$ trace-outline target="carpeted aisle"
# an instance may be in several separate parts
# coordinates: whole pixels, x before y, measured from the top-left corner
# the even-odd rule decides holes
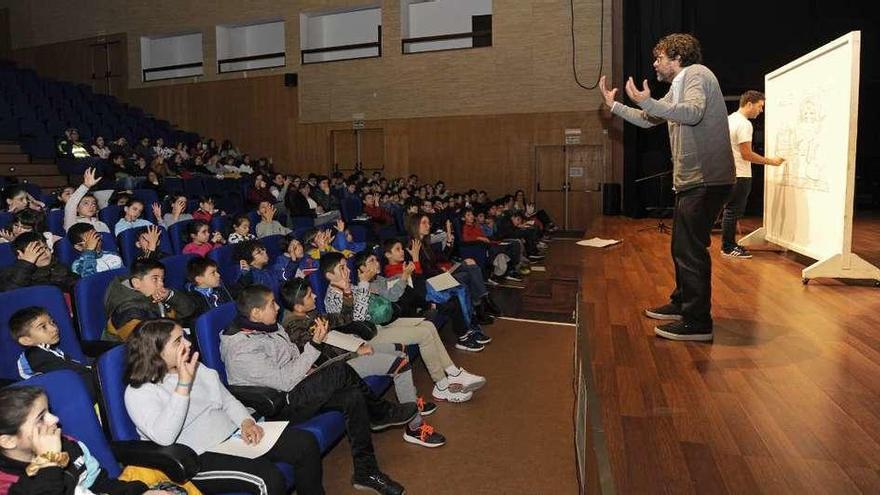
[[[574,455],[572,415],[573,399],[572,391],[574,327],[498,320],[486,329],[495,340],[481,353],[473,355],[452,349],[449,353],[457,364],[487,377],[489,382],[470,402],[462,404],[440,404],[439,410],[426,419],[447,437],[447,445],[436,449],[429,449],[404,442],[400,428],[374,434],[374,442],[381,468],[407,487],[407,494],[573,494],[578,492]],[[347,441],[343,440],[324,458],[324,483],[328,494],[362,493],[350,487],[351,459]],[[416,368],[416,382],[420,393],[427,398],[433,386],[420,360]],[[395,401],[392,388],[388,395]]]

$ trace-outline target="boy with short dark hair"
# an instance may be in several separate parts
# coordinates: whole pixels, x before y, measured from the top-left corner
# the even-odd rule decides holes
[[[393,495],[402,495],[405,488],[380,471],[374,452],[370,429],[405,424],[419,413],[415,404],[394,405],[377,397],[350,366],[343,362],[335,362],[315,372],[309,373],[319,354],[328,330],[326,321],[317,322],[312,336],[301,352],[277,322],[278,307],[270,289],[259,284],[244,289],[236,298],[237,318],[220,336],[220,349],[230,386],[249,386],[268,387],[286,394],[285,405],[276,418],[300,423],[322,412],[333,410],[344,413],[354,466],[353,486],[359,489],[371,489],[378,493]]]
[[[158,261],[150,259],[134,261],[129,275],[116,277],[111,282],[105,294],[104,301],[105,312],[109,317],[102,339],[112,341],[124,341],[142,320],[158,318],[171,318],[183,323],[193,316],[195,307],[191,299],[184,293],[165,288],[164,283],[164,266]]]
[[[73,262],[71,268],[73,272],[83,277],[89,276],[94,274],[119,268],[123,266],[122,259],[116,254],[102,251],[102,237],[95,229],[93,225],[86,223],[76,223],[67,230],[67,237],[74,249],[82,253],[80,257]]]
[[[197,317],[211,309],[232,301],[232,297],[223,284],[219,273],[217,263],[209,258],[197,257],[190,260],[187,265],[187,276],[188,282],[185,288],[195,307],[193,316]]]
[[[245,288],[253,285],[260,284],[268,287],[277,295],[280,284],[275,274],[269,267],[269,260],[267,252],[263,244],[255,239],[235,244],[235,255],[240,264],[240,271],[237,279],[230,289],[233,294],[237,295]]]
[[[19,374],[23,379],[27,379],[37,374],[65,369],[74,371],[81,376],[88,389],[93,400],[97,398],[97,386],[91,367],[72,359],[56,346],[60,341],[60,334],[56,323],[44,308],[36,306],[30,306],[18,310],[10,317],[9,326],[12,338],[25,349],[20,356],[17,362]]]
[[[75,283],[79,280],[79,276],[74,273],[66,266],[54,259],[42,235],[36,232],[24,232],[14,239],[12,246],[17,254],[17,260],[13,265],[0,270],[0,291],[7,291],[23,287],[38,285],[55,285],[64,292],[70,293]]]

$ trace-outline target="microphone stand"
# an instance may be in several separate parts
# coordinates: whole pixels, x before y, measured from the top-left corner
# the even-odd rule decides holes
[[[656,226],[650,226],[639,229],[638,232],[656,229],[658,232],[666,234],[671,234],[671,227],[665,224],[664,219],[664,213],[671,208],[665,205],[664,194],[664,177],[671,174],[674,171],[670,169],[666,171],[641,178],[634,181],[634,183],[639,183],[651,180],[658,179],[658,196],[659,206],[653,207],[647,207],[646,210],[651,210],[659,212],[658,222]]]

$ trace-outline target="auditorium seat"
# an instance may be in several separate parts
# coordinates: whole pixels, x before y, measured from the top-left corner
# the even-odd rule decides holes
[[[0,378],[15,380],[20,380],[17,365],[17,360],[23,349],[11,336],[9,324],[10,316],[20,309],[31,306],[38,306],[43,307],[57,324],[60,337],[59,348],[72,358],[81,362],[87,361],[70,317],[69,311],[62,292],[55,286],[32,286],[0,293]]]

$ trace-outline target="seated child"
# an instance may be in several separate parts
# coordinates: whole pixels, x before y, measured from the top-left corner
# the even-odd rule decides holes
[[[359,357],[348,360],[348,364],[362,377],[374,375],[385,375],[393,377],[395,390],[400,402],[416,402],[420,412],[409,423],[403,435],[405,441],[431,448],[442,446],[446,438],[422,420],[422,416],[431,415],[436,409],[436,404],[424,401],[418,397],[412,378],[411,366],[403,344],[379,343],[374,345],[364,344],[358,351]],[[283,284],[281,297],[285,310],[285,315],[282,325],[293,343],[303,349],[319,326],[325,329],[332,329],[331,322],[338,323],[341,316],[318,317],[316,309],[315,296],[307,282],[300,277]],[[344,351],[330,345],[325,342],[322,347],[322,354],[329,358],[335,357]],[[348,334],[343,327],[338,330]]]
[[[218,265],[214,260],[204,257],[197,257],[190,260],[187,265],[187,276],[188,282],[185,287],[195,307],[193,315],[197,317],[211,309],[232,301],[232,297],[223,284],[218,269]]]
[[[125,341],[141,320],[159,318],[167,318],[185,321],[193,316],[195,307],[191,299],[184,293],[165,288],[164,283],[164,266],[158,261],[150,259],[134,261],[129,274],[117,277],[112,280],[104,296],[105,311],[109,318],[102,339],[112,341]]]
[[[404,490],[402,486],[380,471],[373,448],[370,430],[409,423],[418,413],[417,405],[412,403],[395,405],[377,397],[350,366],[342,362],[335,362],[313,373],[309,373],[319,356],[327,330],[326,325],[317,327],[311,339],[301,352],[277,322],[278,307],[271,290],[263,286],[256,285],[245,288],[236,298],[238,315],[234,323],[220,335],[220,355],[225,365],[230,386],[251,386],[268,387],[286,394],[285,404],[276,419],[288,420],[292,423],[300,423],[322,412],[333,410],[344,413],[354,466],[353,486],[360,489],[374,489],[377,493],[403,495]]]
[[[71,267],[72,271],[82,277],[88,276],[98,273],[123,267],[122,259],[116,254],[102,251],[102,237],[90,223],[76,223],[67,230],[67,237],[74,249],[82,253],[79,258],[74,261]]]
[[[187,198],[183,195],[176,195],[171,202],[171,211],[163,216],[161,214],[161,207],[159,207],[158,211],[153,210],[158,222],[160,217],[162,219],[161,224],[169,228],[177,222],[194,219],[191,214],[185,213],[187,206]]]
[[[240,268],[239,277],[231,288],[231,292],[235,295],[239,294],[245,287],[260,284],[270,288],[276,295],[278,292],[280,285],[275,273],[269,268],[269,259],[265,248],[261,242],[254,240],[239,243],[235,247],[235,255],[240,264]]]
[[[305,275],[300,267],[301,262],[304,257],[304,250],[302,244],[296,239],[289,236],[286,236],[280,240],[280,245],[282,254],[278,256],[272,265],[271,269],[278,281],[282,283],[295,277],[304,277]]]
[[[491,339],[483,333],[479,323],[473,319],[473,309],[470,299],[467,295],[467,289],[462,285],[442,291],[427,290],[426,276],[422,273],[420,262],[421,244],[419,240],[411,240],[408,251],[412,260],[412,272],[411,277],[415,280],[414,287],[425,287],[426,299],[432,303],[439,305],[441,311],[452,319],[452,328],[457,337],[456,349],[471,352],[480,352]],[[401,242],[395,239],[391,239],[384,242],[385,255],[387,262],[384,270],[385,276],[391,278],[402,274],[406,266],[405,261],[405,253]]]
[[[139,198],[131,198],[127,205],[123,206],[123,217],[119,219],[114,228],[114,234],[117,238],[120,233],[131,228],[135,228],[152,226],[154,224],[141,217],[145,207],[143,202]]]
[[[183,247],[182,252],[185,254],[195,254],[205,257],[209,252],[223,244],[224,240],[220,232],[214,232],[212,236],[209,230],[209,226],[206,222],[199,220],[194,220],[187,225],[187,235],[190,242]]]
[[[234,217],[232,224],[233,232],[228,237],[228,244],[236,244],[248,240],[252,240],[257,239],[255,235],[250,233],[250,220],[247,214],[239,214]]]
[[[70,196],[64,207],[64,229],[66,230],[76,223],[82,222],[91,224],[98,232],[111,232],[108,226],[97,218],[98,210],[98,205],[96,197],[87,191],[99,183],[100,179],[96,177],[96,169],[90,168],[85,171],[83,182]]]
[[[160,240],[162,232],[157,226],[150,226],[143,230],[138,234],[138,238],[135,245],[138,249],[137,259],[153,259],[158,261],[165,257],[169,256],[169,254],[161,250]]]
[[[209,196],[203,196],[199,198],[199,208],[192,214],[192,218],[196,220],[201,220],[209,224],[215,215],[221,215],[224,213],[215,208],[215,201],[213,197]]]
[[[12,338],[25,349],[17,361],[19,374],[23,380],[38,374],[64,369],[72,370],[81,376],[90,393],[93,401],[97,399],[97,383],[90,366],[74,360],[68,356],[57,346],[60,341],[60,335],[59,330],[54,320],[44,308],[36,306],[30,306],[17,311],[10,317],[9,326]]]
[[[313,434],[288,425],[268,452],[252,459],[207,451],[237,433],[246,444],[252,445],[260,442],[264,432],[241,402],[233,396],[213,369],[199,366],[198,352],[194,352],[180,325],[169,319],[143,321],[130,335],[124,380],[127,384],[124,396],[125,407],[141,439],[164,445],[180,444],[191,448],[198,456],[199,475],[191,481],[204,493],[245,492],[266,495],[288,495],[285,479],[272,461],[281,461],[293,466],[297,492],[302,495],[323,495],[320,449]]]
[[[513,244],[494,241],[484,235],[483,231],[477,222],[473,210],[469,208],[463,211],[462,242],[477,242],[485,244],[488,250],[488,257],[492,265],[493,271],[491,279],[497,282],[502,278],[516,282],[522,281],[516,268],[520,262],[519,256],[513,248]]]
[[[262,220],[256,226],[256,234],[259,239],[271,235],[288,235],[292,230],[281,225],[278,221],[274,219],[276,212],[274,204],[268,201],[261,201],[257,210]]]
[[[19,288],[40,285],[53,285],[67,293],[71,292],[75,283],[79,280],[79,276],[72,272],[68,267],[54,259],[46,244],[43,236],[35,232],[26,232],[21,234],[12,242],[12,246],[17,254],[17,261],[12,265],[0,270],[0,291],[7,291]]]
[[[484,377],[472,374],[454,364],[446,351],[434,325],[429,321],[425,320],[413,325],[397,321],[380,328],[370,343],[395,343],[407,345],[417,344],[426,367],[435,385],[431,394],[437,401],[464,402],[471,398],[472,392],[482,387],[487,382]],[[353,321],[370,321],[369,307],[370,289],[367,275],[359,275],[359,283],[352,289],[349,267],[340,253],[327,253],[321,259],[320,268],[323,275],[330,282],[325,299],[325,308],[328,314],[347,312],[347,307],[351,307]]]
[[[84,444],[62,433],[58,418],[49,411],[47,396],[40,387],[24,386],[0,389],[0,461],[0,477],[2,481],[2,493],[11,495],[26,494],[74,494],[97,493],[113,495],[159,494],[168,492],[149,489],[147,485],[139,481],[124,481],[110,478]]]
[[[46,223],[46,216],[44,212],[26,208],[15,213],[11,230],[0,230],[0,243],[7,242],[11,242],[22,233],[27,232],[36,232],[43,235],[48,249],[52,252],[54,248],[54,244],[61,238],[48,230]]]

